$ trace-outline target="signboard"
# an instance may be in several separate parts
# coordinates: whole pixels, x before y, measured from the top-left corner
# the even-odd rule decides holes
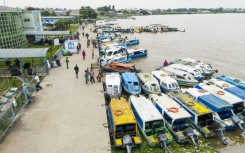
[[[64,42],[65,47],[65,51],[66,50],[72,53],[78,53],[77,47],[79,42],[79,40],[68,40]]]
[[[54,47],[55,46],[59,45],[59,39],[53,39],[54,43]]]

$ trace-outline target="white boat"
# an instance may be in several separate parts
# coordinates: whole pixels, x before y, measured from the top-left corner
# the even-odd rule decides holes
[[[198,69],[192,68],[192,67],[181,64],[173,64],[169,65],[169,66],[175,69],[181,70],[189,73],[193,75],[196,80],[200,81],[204,79],[205,78]]]
[[[159,93],[161,92],[159,84],[157,80],[149,73],[137,73],[137,75],[139,79],[141,87],[144,93],[148,94],[155,93]]]
[[[163,71],[167,73],[177,81],[179,85],[188,86],[192,86],[198,83],[198,82],[194,77],[193,75],[187,72],[181,70],[175,69],[171,67],[167,66],[168,67],[163,67]]]
[[[179,63],[180,63],[188,65],[192,65],[192,67],[196,68],[202,71],[202,73],[207,74],[205,75],[210,75],[216,72],[217,74],[218,70],[217,69],[213,69],[211,65],[211,64],[204,62],[199,61],[201,60],[197,60],[189,58],[183,58],[176,61]]]
[[[122,90],[121,77],[119,73],[107,73],[105,77],[105,82],[104,80],[103,86],[106,96],[113,97],[120,97],[122,93]]]
[[[164,71],[160,70],[161,71],[152,71],[151,74],[152,75],[156,78],[160,86],[161,91],[164,92],[178,91],[180,89],[178,84],[176,80],[172,78],[166,73]]]
[[[244,101],[244,100],[218,87],[212,84],[206,83],[200,83],[195,87],[197,88],[205,90],[219,98],[223,100],[232,105],[233,105],[233,111],[241,120],[245,121],[245,113],[244,108],[245,110]]]
[[[178,143],[191,143],[196,144],[195,140],[198,139],[201,135],[195,128],[191,123],[191,118],[192,116],[182,107],[175,101],[170,97],[164,94],[152,94],[148,96],[150,97],[149,98],[154,105],[161,114],[162,114],[166,124],[166,126],[172,135]],[[192,132],[194,134],[189,136],[188,136],[188,132]]]
[[[141,49],[134,48],[136,49],[128,49],[127,52],[129,57],[133,59],[136,58],[147,56],[148,53],[147,50],[140,48]]]
[[[131,58],[129,58],[125,55],[121,54],[116,54],[116,55],[111,57],[111,58],[108,59],[104,58],[104,56],[101,57],[100,62],[101,66],[103,66],[108,63],[126,63],[131,62]]]

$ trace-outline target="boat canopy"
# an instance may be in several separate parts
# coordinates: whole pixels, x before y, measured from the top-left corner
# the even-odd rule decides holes
[[[244,100],[245,100],[245,90],[241,89],[241,88],[234,86],[235,87],[225,88],[225,90],[235,95]]]
[[[124,67],[130,67],[128,68],[135,66],[134,64],[127,64],[117,63],[113,63],[114,65]]]
[[[212,111],[210,109],[198,102],[194,99],[187,95],[180,92],[178,93],[175,94],[175,95],[177,99],[181,101],[181,102],[185,104],[192,110],[197,114],[201,114],[199,115],[205,114],[212,113]]]
[[[214,85],[210,84],[201,83],[196,86],[199,87],[203,89],[216,96],[232,105],[238,103],[242,102],[244,101],[240,98],[220,88]]]
[[[163,120],[163,118],[162,116],[150,101],[151,100],[146,99],[144,96],[138,95],[140,96],[132,95],[130,97],[130,101],[132,104],[134,108],[137,112],[139,116],[143,122],[147,122],[159,120]]]
[[[122,72],[122,77],[125,83],[126,81],[126,83],[133,82],[139,82],[137,76],[136,77],[135,73],[127,72],[123,73]]]
[[[143,83],[148,82],[156,82],[155,78],[149,73],[139,73],[137,74],[140,79]]]
[[[167,83],[173,83],[178,84],[176,80],[172,78],[166,73],[165,72],[160,70],[161,71],[152,71],[152,74],[160,80]]]
[[[173,73],[177,75],[184,76],[192,76],[193,79],[193,76],[189,73],[182,70],[171,68],[173,67],[166,66],[168,67],[163,67],[163,71],[170,72],[168,73]]]
[[[132,110],[129,104],[126,99],[122,98],[113,98],[109,104],[110,106],[114,121],[114,125],[117,126],[117,125],[130,124],[136,124],[136,120]]]
[[[118,85],[118,87],[121,83],[121,75],[120,77],[119,73],[107,73],[105,78],[107,85]]]
[[[191,115],[181,106],[175,101],[173,99],[166,95],[162,93],[160,95],[156,94],[152,94],[150,97],[150,99],[154,101],[156,104],[157,109],[162,112],[163,110],[163,112],[168,114],[173,120],[185,118],[191,118]],[[175,108],[179,111],[175,112],[171,112],[170,110],[171,108]]]

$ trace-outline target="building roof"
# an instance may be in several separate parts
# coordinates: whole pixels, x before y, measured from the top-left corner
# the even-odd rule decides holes
[[[14,8],[3,6],[0,5],[0,12],[22,12],[22,10],[18,8]]]
[[[43,16],[40,18],[44,19],[42,18],[49,19],[55,19],[53,18],[60,19],[65,19],[63,18],[68,19],[72,19],[75,17],[73,16]]]
[[[46,57],[46,52],[47,52],[49,48],[35,48],[31,49],[33,48],[29,48],[25,49],[0,49],[0,59],[9,58],[31,58]]]
[[[70,33],[70,31],[25,31],[24,34],[27,35],[53,35],[51,36],[60,35],[69,35]]]

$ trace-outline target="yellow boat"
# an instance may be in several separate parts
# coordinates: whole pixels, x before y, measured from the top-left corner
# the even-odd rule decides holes
[[[113,98],[111,101],[107,110],[108,115],[109,119],[109,128],[115,147],[122,148],[127,148],[127,150],[131,148],[132,147],[139,147],[141,143],[141,139],[139,134],[138,127],[136,120],[136,119],[129,104],[126,99],[122,98]]]

